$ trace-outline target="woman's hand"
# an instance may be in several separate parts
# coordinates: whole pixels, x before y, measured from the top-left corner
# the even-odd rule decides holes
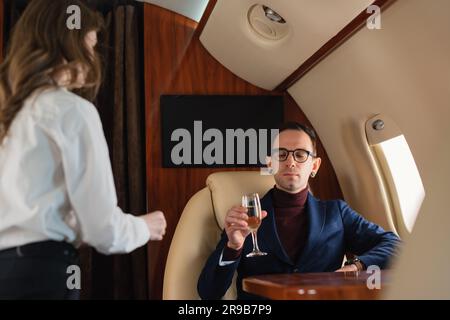
[[[155,211],[142,216],[141,217],[143,218],[147,225],[148,229],[150,233],[150,240],[162,240],[164,235],[165,235],[167,225],[166,220],[162,211]]]

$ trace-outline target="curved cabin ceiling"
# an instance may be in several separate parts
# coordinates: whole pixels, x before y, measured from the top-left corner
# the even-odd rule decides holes
[[[209,0],[135,0],[137,1],[144,2],[156,5],[180,14],[185,16],[195,21],[199,22],[205,9],[207,5]]]
[[[367,7],[372,4],[373,0],[347,0],[343,1],[329,0],[266,0],[261,2],[253,0],[218,0],[200,37],[202,44],[218,61],[238,76],[255,85],[265,89],[272,90],[284,80]],[[249,13],[254,5],[261,3],[272,9],[286,20],[286,24],[282,25],[272,22],[260,12],[255,12],[257,21],[256,28],[252,28],[249,23]],[[287,34],[279,40],[272,40],[276,32]],[[269,36],[263,36],[265,30]]]

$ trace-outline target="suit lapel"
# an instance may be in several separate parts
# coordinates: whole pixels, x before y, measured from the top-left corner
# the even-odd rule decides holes
[[[308,217],[308,235],[307,242],[296,264],[302,269],[308,262],[308,260],[313,251],[313,250],[318,243],[325,224],[326,216],[326,209],[323,204],[316,199],[309,192],[306,207],[306,213]]]
[[[259,241],[264,242],[278,258],[287,263],[292,265],[293,263],[288,256],[285,251],[281,244],[278,234],[275,221],[275,213],[273,205],[272,196],[272,189],[261,199],[261,203],[262,209],[267,211],[268,215],[263,221],[259,229],[258,236]]]

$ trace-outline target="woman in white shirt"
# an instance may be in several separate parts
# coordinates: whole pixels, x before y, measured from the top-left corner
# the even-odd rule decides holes
[[[0,298],[49,298],[62,299],[76,296],[67,285],[69,276],[68,267],[77,263],[77,252],[74,246],[81,242],[91,245],[104,254],[127,253],[145,244],[150,240],[161,240],[165,232],[166,222],[163,213],[158,211],[138,217],[123,213],[118,206],[107,146],[99,117],[95,107],[88,100],[94,99],[100,84],[100,62],[94,50],[97,39],[97,32],[102,26],[102,18],[77,0],[33,0],[28,6],[15,27],[5,59],[0,68]],[[68,20],[72,18],[67,8],[74,5],[80,9],[81,29],[69,28]]]

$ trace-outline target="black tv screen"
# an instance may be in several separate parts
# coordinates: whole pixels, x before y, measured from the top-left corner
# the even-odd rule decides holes
[[[260,167],[265,165],[265,158],[270,152],[271,142],[279,126],[283,121],[283,96],[201,95],[162,95],[160,98],[162,138],[162,167]]]

